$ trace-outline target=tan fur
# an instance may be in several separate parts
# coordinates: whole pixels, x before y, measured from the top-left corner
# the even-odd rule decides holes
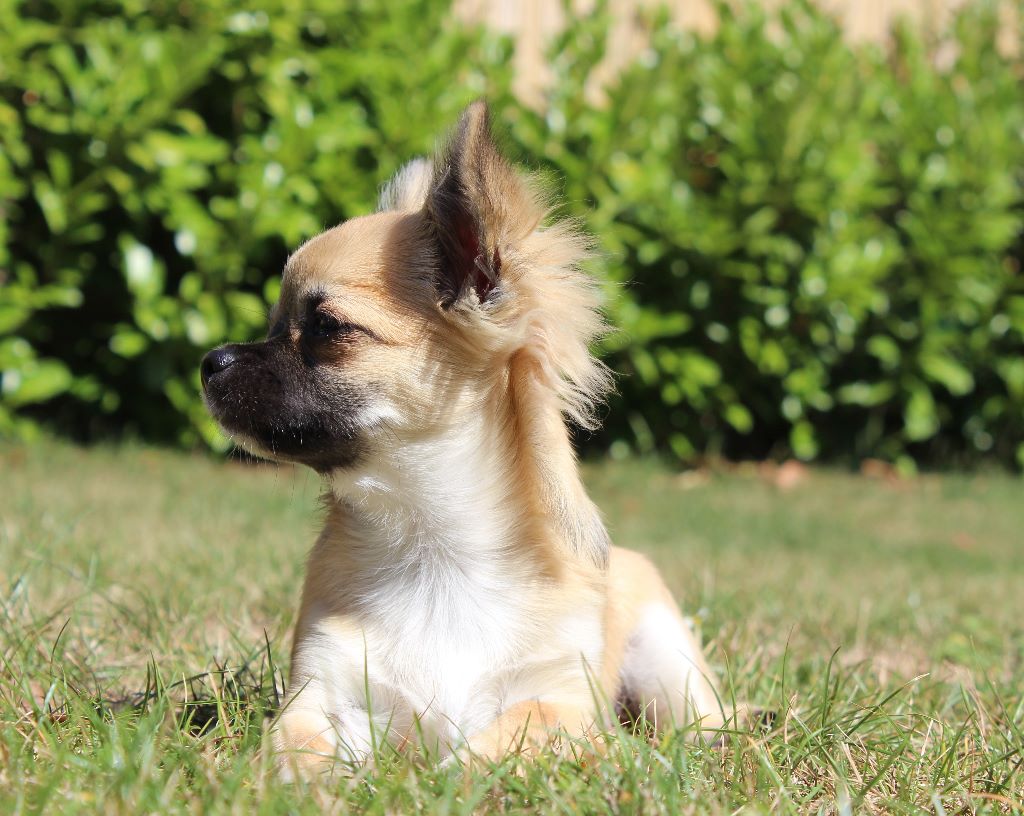
[[[662,604],[676,622],[689,648],[687,653],[694,656],[694,671],[687,688],[686,700],[677,695],[671,696],[672,705],[666,710],[658,708],[658,700],[642,698],[630,701],[654,723],[662,727],[673,722],[681,725],[698,720],[704,729],[719,729],[726,720],[724,705],[719,696],[714,676],[703,657],[699,641],[681,615],[678,605],[651,561],[641,554],[614,546],[611,551],[606,587],[608,601],[605,617],[605,663],[602,674],[602,688],[618,689],[630,636],[637,629],[643,610],[652,603]]]
[[[288,700],[274,736],[286,767],[301,772],[338,758],[361,763],[380,740],[495,759],[518,746],[540,747],[555,730],[591,737],[611,722],[624,698],[647,711],[659,728],[696,721],[713,729],[724,722],[712,675],[674,600],[651,563],[638,554],[610,547],[603,525],[582,484],[564,418],[593,427],[594,409],[611,383],[608,373],[588,350],[603,329],[597,285],[579,268],[587,243],[569,224],[547,224],[548,211],[536,189],[501,158],[490,139],[486,108],[479,102],[466,111],[451,144],[430,163],[422,161],[399,174],[382,196],[382,212],[337,226],[304,244],[288,262],[272,324],[285,325],[297,345],[303,341],[302,305],[316,291],[325,295],[322,309],[368,330],[356,338],[306,353],[317,375],[369,393],[359,440],[363,455],[356,465],[325,469],[327,522],[310,556],[294,643]],[[240,440],[265,455],[269,452],[239,433]]]

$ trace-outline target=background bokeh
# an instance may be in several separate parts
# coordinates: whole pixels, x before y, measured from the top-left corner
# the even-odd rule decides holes
[[[769,14],[756,5],[717,5],[718,26],[703,37],[681,31],[657,11],[644,18],[650,44],[594,90],[613,18],[601,8],[574,16],[552,42],[544,94],[528,103],[512,93],[512,39],[459,21],[445,0],[285,1],[243,5],[233,0],[67,0],[2,3],[0,15],[0,435],[29,437],[53,430],[82,440],[130,436],[181,446],[226,446],[199,399],[198,360],[214,344],[259,337],[289,249],[326,226],[373,209],[378,187],[403,161],[429,150],[470,99],[487,96],[511,154],[546,178],[566,214],[581,219],[599,246],[593,270],[608,282],[609,315],[616,328],[598,350],[620,375],[602,433],[582,441],[590,450],[657,452],[683,460],[787,456],[845,462],[877,457],[907,468],[993,461],[1024,466],[1024,65],[1019,48],[996,48],[996,40],[1020,43],[1021,4],[968,3],[939,37],[899,24],[883,44],[851,44],[834,20],[803,1]]]

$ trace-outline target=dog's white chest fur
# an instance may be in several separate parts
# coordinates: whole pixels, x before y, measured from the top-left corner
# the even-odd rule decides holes
[[[458,738],[458,730],[475,730],[494,718],[503,702],[510,679],[502,669],[512,664],[516,646],[515,632],[522,629],[522,610],[495,585],[485,596],[477,584],[458,574],[460,568],[440,560],[412,565],[393,565],[364,602],[357,622],[324,616],[315,624],[320,636],[317,677],[321,678],[329,698],[328,713],[343,711],[352,703],[367,699],[367,710],[377,729],[388,728],[391,738],[407,738],[414,727],[446,739]],[[358,703],[347,719],[359,720]]]
[[[392,744],[410,740],[444,752],[486,726],[505,708],[543,693],[544,689],[576,685],[585,694],[587,667],[597,666],[601,657],[600,611],[597,607],[562,617],[554,623],[541,619],[486,566],[476,565],[483,574],[461,575],[462,570],[475,567],[437,561],[391,568],[367,599],[358,623],[312,610],[312,633],[305,641],[303,663],[311,669],[311,694],[301,694],[302,705],[313,703],[356,744],[345,747],[358,759],[373,741],[386,737]]]
[[[332,594],[346,600],[344,616],[327,607],[307,609],[308,629],[296,658],[307,686],[292,704],[320,710],[353,745],[339,746],[356,759],[365,754],[373,741],[415,741],[443,751],[489,724],[505,708],[553,687],[576,686],[584,696],[589,690],[587,675],[601,660],[602,641],[600,604],[565,611],[540,608],[537,590],[544,577],[526,572],[530,567],[508,550],[509,533],[518,523],[492,509],[502,505],[488,493],[503,487],[480,478],[486,467],[466,467],[484,451],[480,446],[467,448],[464,441],[455,447],[412,450],[398,468],[380,469],[339,487],[362,522],[344,545],[350,566]],[[450,480],[417,479],[417,468],[436,471],[439,455],[449,461]],[[491,513],[476,512],[482,505]]]

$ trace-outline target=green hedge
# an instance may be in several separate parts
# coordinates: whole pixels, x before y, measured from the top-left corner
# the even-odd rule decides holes
[[[200,401],[197,365],[204,350],[221,342],[255,337],[265,329],[266,305],[276,297],[279,273],[289,250],[325,226],[374,209],[379,183],[411,155],[428,152],[467,102],[480,95],[504,96],[508,44],[448,25],[446,3],[411,0],[341,3],[330,0],[249,4],[228,0],[65,0],[17,3],[0,1],[0,205],[6,216],[0,242],[0,364],[3,374],[0,431],[31,433],[33,419],[43,419],[66,432],[87,437],[122,431],[169,443],[225,445]]]
[[[1021,274],[1024,161],[1024,93],[1021,62],[1001,57],[993,47],[999,22],[990,7],[976,7],[960,17],[946,51],[960,54],[953,67],[937,71],[934,52],[908,29],[899,30],[892,50],[847,47],[836,24],[802,4],[788,4],[772,27],[755,6],[736,16],[720,6],[724,24],[709,41],[682,35],[655,19],[653,47],[612,87],[607,107],[595,110],[574,93],[599,57],[600,36],[566,40],[553,103],[544,120],[522,115],[519,128],[531,153],[545,158],[566,182],[566,192],[610,254],[609,275],[624,286],[614,314],[623,331],[608,344],[609,359],[625,376],[609,418],[615,438],[645,450],[668,448],[685,460],[707,450],[733,456],[787,455],[955,462],[986,454],[1009,462],[1024,455],[1024,284]]]
[[[993,48],[999,22],[991,6],[973,4],[939,50],[905,27],[889,49],[848,46],[834,22],[800,2],[769,21],[755,6],[719,6],[722,25],[711,39],[695,39],[652,17],[650,46],[597,103],[583,90],[602,54],[606,17],[578,20],[553,47],[555,80],[542,115],[516,104],[508,95],[508,44],[480,32],[455,30],[443,2],[362,3],[347,11],[332,2],[284,3],[253,13],[231,3],[68,2],[0,11],[0,205],[7,213],[0,241],[0,365],[4,370],[0,427],[24,433],[36,419],[85,435],[126,428],[152,439],[220,444],[199,402],[195,362],[210,344],[258,334],[286,249],[323,226],[371,209],[377,185],[405,158],[426,151],[468,98],[488,93],[523,159],[543,169],[600,242],[617,331],[602,350],[622,378],[597,447],[670,452],[686,461],[703,454],[958,463],[981,457],[1024,462],[1024,195],[1024,96],[1022,63]]]

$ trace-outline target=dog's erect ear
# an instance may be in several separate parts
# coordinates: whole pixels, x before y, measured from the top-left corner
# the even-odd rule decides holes
[[[488,109],[482,100],[471,104],[462,115],[452,138],[434,162],[432,179],[424,208],[428,226],[439,253],[440,263],[438,286],[442,304],[447,307],[473,292],[482,304],[499,283],[502,263],[501,252],[502,242],[510,237],[518,214],[529,211],[528,193],[516,173],[500,154],[491,136]]]

